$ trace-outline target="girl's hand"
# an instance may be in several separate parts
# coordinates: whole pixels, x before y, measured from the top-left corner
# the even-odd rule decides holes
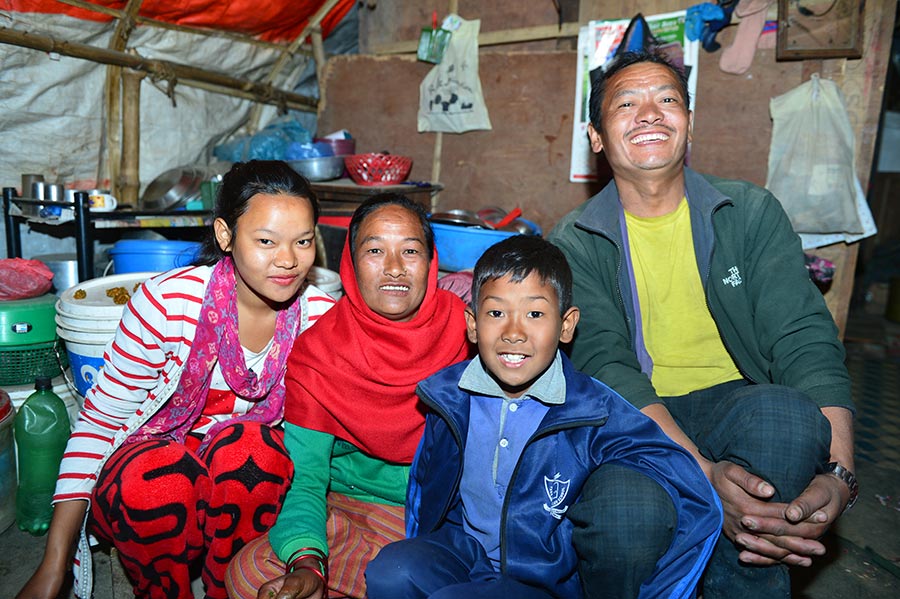
[[[257,599],[326,599],[326,590],[321,578],[311,571],[300,569],[269,581],[260,587]]]
[[[72,500],[55,503],[46,546],[42,560],[38,568],[21,590],[16,596],[16,599],[55,599],[60,593],[72,561],[75,543],[87,510],[87,501]]]

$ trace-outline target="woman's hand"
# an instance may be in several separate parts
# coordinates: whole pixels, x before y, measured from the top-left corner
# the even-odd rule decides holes
[[[17,595],[15,599],[55,599],[59,594],[65,581],[66,575],[71,563],[74,545],[86,513],[87,501],[74,500],[61,502],[55,505],[43,558],[39,567]]]
[[[325,599],[327,593],[321,577],[306,569],[300,569],[269,581],[260,587],[257,599]]]

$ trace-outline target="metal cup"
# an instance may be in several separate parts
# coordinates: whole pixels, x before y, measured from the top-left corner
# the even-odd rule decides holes
[[[21,189],[21,196],[27,196],[32,190],[32,184],[35,182],[43,182],[44,178],[42,174],[22,174],[21,177],[22,186]]]
[[[37,200],[45,200],[45,183],[42,181],[36,181],[31,184],[31,198]]]
[[[54,202],[60,202],[65,200],[65,190],[63,185],[59,184],[44,184],[44,198],[49,201]]]

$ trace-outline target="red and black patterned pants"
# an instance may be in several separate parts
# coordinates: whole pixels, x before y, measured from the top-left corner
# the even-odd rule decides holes
[[[274,523],[293,475],[293,464],[284,446],[282,432],[254,423],[238,423],[221,430],[200,456],[184,445],[164,440],[151,440],[124,446],[116,451],[103,467],[92,497],[91,532],[116,547],[137,596],[141,598],[192,599],[190,580],[200,573],[209,599],[226,599],[223,575],[230,560],[245,544],[267,532]]]

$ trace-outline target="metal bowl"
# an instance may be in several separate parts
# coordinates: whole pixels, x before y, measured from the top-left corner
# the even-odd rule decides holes
[[[201,184],[208,176],[207,170],[201,167],[183,166],[168,170],[161,174],[148,185],[140,199],[138,206],[140,210],[160,212],[177,208],[192,200],[199,198],[201,194]]]
[[[288,164],[291,168],[311,181],[325,181],[335,179],[340,177],[344,170],[344,160],[342,156],[329,156],[327,157],[319,157],[300,160],[288,161]]]

